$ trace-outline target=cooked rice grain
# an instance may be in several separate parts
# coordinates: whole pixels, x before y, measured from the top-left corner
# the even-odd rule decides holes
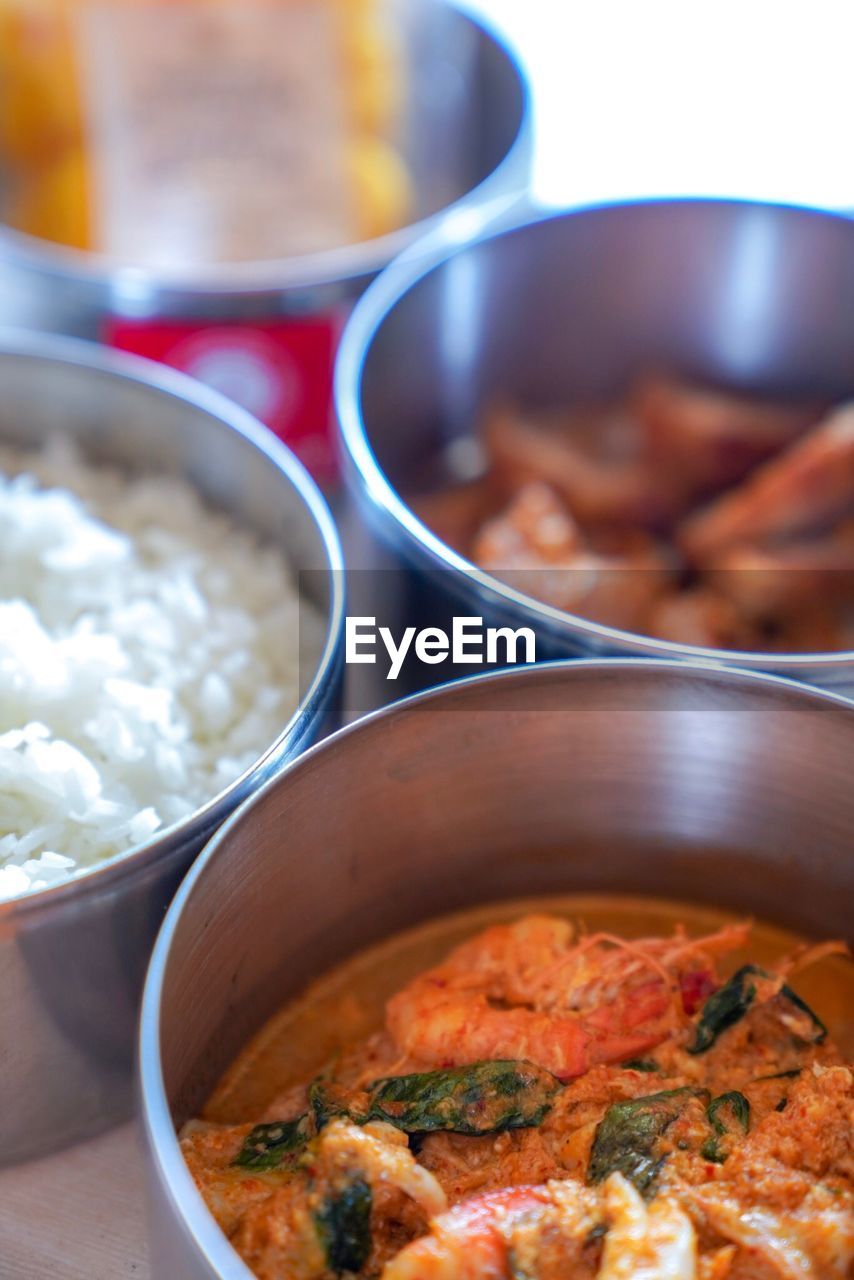
[[[127,478],[114,471],[88,466],[60,442],[35,456],[0,449],[0,900],[49,885],[136,844],[188,815],[238,778],[277,737],[298,705],[299,631],[310,652],[320,652],[322,621],[300,596],[284,557],[206,506],[186,483],[172,477]]]

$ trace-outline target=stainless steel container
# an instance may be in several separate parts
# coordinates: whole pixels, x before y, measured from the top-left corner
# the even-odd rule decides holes
[[[854,653],[762,654],[699,649],[617,631],[534,602],[479,570],[439,540],[413,513],[405,498],[429,476],[453,474],[461,457],[471,462],[471,446],[483,408],[499,396],[540,407],[620,394],[637,373],[660,367],[755,393],[841,397],[854,394],[854,224],[850,219],[802,209],[753,203],[702,200],[649,202],[593,208],[514,223],[461,250],[436,247],[428,256],[395,264],[365,293],[342,339],[336,376],[336,403],[348,457],[351,492],[370,537],[350,559],[355,567],[399,570],[400,615],[389,624],[446,625],[449,613],[480,614],[491,622],[534,627],[541,657],[614,655],[697,659],[771,671],[846,692],[854,691]],[[356,575],[352,579],[367,595],[372,584],[385,596],[381,574]],[[380,601],[364,600],[357,613],[388,612]]]
[[[529,169],[530,123],[526,82],[514,58],[498,37],[442,0],[424,0],[407,8],[403,31],[406,99],[400,146],[413,180],[415,216],[411,225],[372,241],[277,262],[251,262],[213,266],[193,276],[185,272],[168,279],[131,262],[120,262],[37,239],[0,225],[0,323],[22,325],[100,340],[166,361],[229,393],[271,425],[308,460],[323,470],[333,350],[344,316],[369,279],[403,249],[452,214],[479,209],[515,195],[525,186]],[[265,415],[265,404],[274,393],[282,407]]]
[[[300,464],[243,411],[182,376],[135,358],[112,355],[76,340],[37,336],[30,338],[0,337],[0,442],[33,448],[57,431],[75,438],[84,457],[138,471],[183,475],[209,501],[284,550],[295,569],[313,570],[305,576],[327,621],[323,651],[317,662],[306,662],[300,708],[249,771],[193,815],[128,852],[52,888],[0,903],[0,1094],[0,1164],[55,1150],[105,1127],[131,1111],[134,1032],[138,1001],[149,952],[168,902],[195,855],[230,810],[335,722],[339,689],[343,582],[338,538],[325,504]]]
[[[402,928],[451,910],[502,898],[579,890],[614,890],[696,900],[763,916],[815,936],[852,936],[854,715],[846,701],[771,677],[672,662],[559,662],[457,682],[374,714],[315,747],[237,812],[214,838],[179,890],[155,947],[143,1002],[140,1045],[141,1107],[151,1191],[151,1256],[154,1280],[249,1280],[250,1274],[209,1215],[181,1158],[175,1128],[194,1115],[238,1049],[281,1004],[340,959]]]

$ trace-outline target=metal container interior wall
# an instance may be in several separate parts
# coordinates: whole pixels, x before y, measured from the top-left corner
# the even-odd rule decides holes
[[[251,1280],[249,1272],[210,1217],[181,1158],[175,1130],[195,1114],[237,1051],[280,1005],[338,961],[400,930],[445,912],[494,900],[570,891],[628,892],[700,902],[760,916],[816,937],[852,935],[854,717],[846,701],[775,677],[675,663],[590,661],[547,664],[456,682],[376,713],[315,747],[237,812],[215,837],[180,889],[155,947],[143,1004],[140,1044],[142,1118],[151,1190],[151,1248],[154,1280]],[[288,862],[282,860],[282,831],[287,831]]]
[[[171,896],[195,855],[226,815],[298,751],[334,726],[338,713],[343,582],[338,538],[322,498],[298,461],[243,412],[185,378],[134,358],[115,356],[74,340],[36,335],[29,339],[0,338],[0,443],[27,449],[39,447],[55,432],[74,439],[86,461],[109,463],[131,473],[165,473],[183,476],[207,500],[273,545],[281,545],[293,567],[313,570],[304,577],[328,625],[322,654],[303,660],[301,708],[248,772],[194,815],[126,853],[54,887],[0,904],[0,999],[5,1029],[0,1046],[0,1091],[8,1104],[0,1108],[0,1163],[10,1163],[58,1149],[127,1116],[132,1107],[133,1051],[138,1001],[150,950]]]
[[[285,260],[212,265],[196,274],[166,278],[133,263],[125,263],[50,243],[0,225],[0,322],[100,339],[107,318],[182,318],[239,323],[285,315],[302,316],[352,303],[370,278],[413,241],[434,228],[452,211],[477,208],[517,195],[526,186],[530,157],[530,121],[527,82],[513,55],[496,35],[442,0],[426,0],[411,7],[404,28],[404,58],[407,101],[400,147],[413,179],[415,216],[410,225],[372,241]]]
[[[724,661],[811,681],[842,692],[854,690],[854,654],[760,654],[702,650],[619,632],[537,604],[479,571],[435,536],[412,514],[406,496],[454,476],[456,461],[475,438],[484,410],[497,399],[548,408],[620,395],[638,373],[660,369],[760,395],[841,398],[854,394],[854,222],[808,209],[736,201],[676,200],[604,206],[518,220],[458,250],[438,249],[420,261],[395,263],[363,296],[343,336],[337,367],[336,404],[348,457],[349,486],[366,534],[351,563],[362,568],[400,570],[399,613],[389,625],[444,625],[454,611],[537,630],[540,657],[619,655]],[[357,612],[383,611],[382,601],[367,599]],[[372,575],[356,575],[353,580],[368,593]]]

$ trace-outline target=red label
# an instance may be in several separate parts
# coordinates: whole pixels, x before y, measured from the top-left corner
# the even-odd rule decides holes
[[[229,397],[263,422],[296,453],[318,481],[329,484],[336,476],[337,465],[332,426],[331,397],[333,364],[342,318],[335,313],[306,319],[259,323],[247,327],[187,322],[139,321],[115,318],[108,322],[104,338],[110,346],[154,359],[186,373]]]

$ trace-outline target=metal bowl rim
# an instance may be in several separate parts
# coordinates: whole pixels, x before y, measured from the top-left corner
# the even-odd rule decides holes
[[[502,184],[530,143],[531,126],[531,91],[528,77],[509,39],[487,17],[462,11],[452,0],[446,7],[501,53],[515,79],[520,98],[519,124],[515,135],[493,171],[447,206],[380,237],[309,254],[285,258],[220,264],[189,275],[161,273],[95,252],[74,248],[20,231],[0,222],[0,261],[5,257],[14,266],[35,267],[58,279],[67,279],[136,299],[143,297],[147,308],[162,302],[168,314],[207,300],[211,302],[245,296],[269,297],[290,291],[335,286],[373,275],[413,243],[440,227],[448,215],[478,207]]]
[[[656,672],[665,683],[672,676],[700,684],[720,684],[781,691],[791,702],[834,707],[849,715],[854,711],[854,702],[846,697],[773,674],[748,669],[661,659],[626,658],[570,659],[565,658],[451,680],[377,709],[345,726],[292,761],[237,808],[211,838],[181,884],[168,909],[154,945],[146,977],[140,1013],[137,1046],[137,1084],[140,1121],[161,1192],[168,1197],[174,1213],[217,1280],[254,1280],[254,1275],[231,1246],[208,1209],[183,1158],[172,1119],[162,1071],[160,1026],[164,979],[170,962],[173,940],[198,883],[228,841],[235,826],[248,820],[275,787],[286,786],[294,775],[313,766],[316,757],[359,734],[363,727],[410,714],[414,710],[461,696],[474,686],[550,678],[555,675],[571,680],[605,672]]]
[[[296,746],[303,735],[298,731],[307,718],[320,711],[340,650],[345,603],[343,550],[329,508],[311,476],[293,453],[246,411],[220,394],[186,375],[138,356],[107,350],[83,339],[0,328],[0,359],[7,357],[71,366],[102,376],[143,386],[149,392],[178,401],[225,424],[283,475],[310,516],[320,537],[330,577],[330,602],[323,645],[310,686],[283,729],[241,776],[184,819],[154,834],[147,840],[90,867],[80,869],[65,881],[0,902],[0,925],[30,912],[61,907],[67,900],[116,886],[124,877],[142,872],[154,861],[174,854],[208,827],[220,821],[234,803],[234,796],[245,792],[255,776]]]
[[[434,241],[421,252],[404,255],[371,284],[355,306],[342,335],[335,369],[334,400],[343,445],[365,492],[380,511],[406,534],[437,568],[462,572],[484,593],[499,598],[550,624],[552,631],[587,638],[638,657],[708,662],[779,673],[802,669],[805,673],[854,664],[854,649],[805,653],[768,653],[703,647],[662,640],[594,622],[551,606],[526,595],[472,563],[440,539],[414,513],[389,480],[378,461],[366,429],[361,399],[363,373],[376,336],[393,311],[423,280],[465,252],[545,223],[562,222],[613,211],[658,207],[767,209],[786,215],[802,215],[849,227],[854,240],[854,223],[849,216],[809,205],[720,197],[651,197],[646,199],[605,201],[553,210],[514,210],[473,240],[460,245]]]

